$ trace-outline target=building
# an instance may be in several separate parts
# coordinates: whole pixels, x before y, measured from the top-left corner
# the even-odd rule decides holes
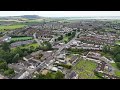
[[[76,72],[72,71],[70,74],[69,79],[78,79],[78,74]]]
[[[90,52],[85,56],[88,58],[97,59],[95,60],[100,60],[101,59],[101,55],[98,53]]]
[[[61,55],[57,56],[57,59],[61,59],[64,60],[66,55],[64,54],[59,54]]]
[[[53,67],[52,66],[51,71],[56,71],[54,72],[58,71],[58,68],[57,67]]]
[[[42,70],[41,74],[42,73],[44,75],[45,75],[49,72],[47,71],[49,70],[46,69]]]
[[[73,55],[69,61],[72,65],[73,64],[77,61],[78,57],[77,55]]]
[[[16,79],[23,79],[28,76],[29,76],[30,73],[27,71],[25,71],[21,76]]]

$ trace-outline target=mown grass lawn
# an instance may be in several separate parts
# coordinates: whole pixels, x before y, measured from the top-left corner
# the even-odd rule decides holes
[[[10,39],[12,40],[10,41],[16,41],[25,40],[29,40],[33,38],[31,37],[15,37]]]
[[[32,43],[34,44],[29,44],[24,46],[20,46],[21,49],[26,49],[32,46],[35,48],[39,47],[38,43]]]
[[[98,79],[100,78],[95,75],[94,74],[94,70],[96,69],[97,65],[98,64],[92,61],[84,60],[80,60],[73,68],[74,72],[75,70],[77,74],[78,73],[80,79]]]
[[[120,71],[118,70],[116,70],[115,73],[116,76],[120,77]]]
[[[70,41],[69,36],[64,36],[63,38],[63,42],[64,42],[66,43]]]
[[[21,28],[25,27],[27,25],[7,25],[9,26],[5,25],[1,25],[3,26],[0,26],[0,31],[3,32],[9,30],[11,30]]]
[[[115,68],[117,69],[114,71],[114,73],[115,75],[119,77],[120,77],[120,71],[117,66],[116,63],[111,63],[111,65]]]
[[[63,39],[63,41],[68,41],[68,37],[66,35]]]
[[[38,48],[40,46],[36,43],[32,43],[34,44],[28,44],[23,46],[19,46],[20,49],[29,49],[32,45],[34,48]],[[17,48],[11,48],[13,50]]]
[[[114,68],[118,68],[116,64],[117,63],[111,63],[111,64]]]

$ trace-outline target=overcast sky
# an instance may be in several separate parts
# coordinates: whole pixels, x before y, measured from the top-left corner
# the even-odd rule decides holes
[[[0,16],[12,16],[27,15],[36,15],[48,17],[73,17],[88,16],[120,16],[120,11],[0,11]]]

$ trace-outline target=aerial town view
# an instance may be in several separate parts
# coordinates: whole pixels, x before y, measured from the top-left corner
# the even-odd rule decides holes
[[[120,11],[113,12],[101,11],[85,11],[87,12],[79,11],[0,11],[0,79],[120,79]]]

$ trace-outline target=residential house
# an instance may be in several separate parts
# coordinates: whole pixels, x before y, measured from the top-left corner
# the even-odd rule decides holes
[[[78,74],[76,72],[72,71],[69,76],[69,79],[78,79]]]

